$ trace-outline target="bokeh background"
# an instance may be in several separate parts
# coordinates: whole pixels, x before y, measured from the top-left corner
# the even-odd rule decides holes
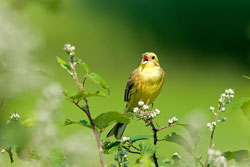
[[[112,111],[122,112],[125,105],[123,98],[124,91],[127,80],[132,71],[139,65],[142,52],[153,51],[159,56],[160,64],[166,73],[165,84],[160,95],[153,105],[161,110],[161,114],[156,120],[159,125],[163,125],[171,117],[178,116],[180,122],[196,124],[200,131],[201,140],[196,153],[206,155],[210,131],[206,127],[207,122],[214,121],[214,116],[209,110],[210,105],[216,106],[220,94],[227,88],[234,88],[236,95],[234,101],[242,97],[250,97],[250,82],[241,75],[250,76],[250,2],[243,0],[200,1],[192,0],[169,1],[131,0],[124,1],[78,0],[65,1],[55,0],[44,0],[40,1],[30,0],[1,0],[0,5],[0,88],[3,105],[1,111],[0,121],[4,122],[9,119],[9,113],[18,112],[23,120],[33,117],[40,105],[39,100],[46,95],[46,87],[53,89],[61,85],[61,89],[73,90],[77,89],[72,80],[58,64],[56,60],[56,56],[66,59],[67,57],[63,50],[64,43],[70,43],[76,46],[76,55],[85,61],[91,69],[103,77],[111,88],[111,95],[106,98],[90,98],[91,113],[94,117],[103,112]],[[64,127],[64,120],[68,118],[72,120],[86,119],[83,113],[62,97],[62,101],[55,111],[56,115],[53,119],[58,133],[58,139],[64,143],[62,147],[68,148],[72,153],[78,153],[81,158],[75,161],[78,165],[93,166],[98,164],[98,155],[94,138],[90,130],[76,125]],[[215,135],[215,148],[224,151],[250,148],[250,123],[240,111],[231,112],[231,104],[224,115],[227,119],[226,124],[220,124]],[[128,127],[125,134],[131,136],[147,134],[151,133],[150,128],[145,128],[143,121],[134,120]],[[182,148],[174,144],[165,142],[160,144],[160,154],[169,158],[174,152],[183,152]],[[159,132],[162,137],[172,131],[177,131],[185,135],[185,131],[178,127]],[[91,90],[100,89],[88,80],[87,88]],[[105,155],[105,163],[113,161],[113,155]],[[137,156],[132,156],[128,158],[135,160]],[[45,136],[42,132],[36,137]],[[50,85],[57,83],[56,87]]]

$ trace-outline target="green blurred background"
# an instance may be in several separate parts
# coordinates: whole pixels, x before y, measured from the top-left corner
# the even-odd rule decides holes
[[[155,107],[161,109],[161,114],[156,120],[159,125],[163,125],[170,117],[177,116],[181,122],[197,124],[201,133],[201,140],[197,152],[206,155],[210,131],[206,127],[206,123],[213,121],[214,117],[209,111],[209,105],[216,106],[220,94],[227,88],[234,88],[236,95],[234,101],[242,97],[250,97],[250,82],[241,75],[250,76],[250,1],[241,0],[201,1],[190,0],[171,1],[129,0],[125,1],[77,0],[68,1],[52,0],[35,1],[29,0],[16,0],[8,1],[2,0],[0,6],[6,11],[0,18],[6,17],[18,29],[27,28],[26,34],[32,38],[26,45],[37,43],[27,57],[25,52],[16,55],[18,59],[7,59],[11,54],[8,50],[0,52],[2,61],[6,59],[7,67],[2,69],[1,74],[6,75],[5,69],[10,68],[13,62],[22,64],[16,60],[28,59],[28,63],[23,66],[29,67],[28,74],[32,73],[31,78],[35,77],[30,86],[29,81],[25,74],[19,73],[20,80],[11,80],[16,75],[11,73],[5,81],[1,80],[1,96],[4,100],[4,106],[0,117],[1,121],[7,120],[10,112],[18,112],[23,119],[30,117],[41,94],[43,87],[50,82],[59,82],[64,89],[72,90],[77,89],[73,81],[56,62],[56,56],[66,59],[67,57],[63,50],[63,44],[68,42],[76,46],[76,54],[88,64],[91,70],[101,75],[109,85],[112,93],[106,98],[93,98],[89,100],[92,114],[94,117],[103,112],[110,111],[117,111],[122,112],[125,105],[123,98],[124,91],[127,80],[132,71],[139,65],[142,53],[149,51],[155,52],[160,60],[160,64],[166,73],[165,84],[161,93],[155,103]],[[224,151],[250,148],[250,123],[241,112],[230,112],[230,105],[225,115],[228,121],[224,124],[220,124],[215,136],[215,148]],[[95,140],[90,130],[76,126],[63,127],[64,119],[69,118],[73,120],[86,119],[83,113],[70,103],[64,100],[59,110],[59,116],[56,122],[62,133],[62,138],[66,138],[76,133],[82,133],[90,140]],[[128,126],[125,135],[151,134],[150,128],[145,128],[144,123],[136,120]],[[160,154],[169,157],[175,152],[182,152],[182,147],[169,143],[160,143]],[[25,44],[26,35],[22,35],[20,44],[16,43],[9,50],[17,49]],[[87,166],[95,163],[99,157],[95,151],[93,156],[85,162]],[[172,131],[184,132],[176,127],[159,133],[163,136]],[[87,88],[94,91],[99,88],[87,80]],[[112,162],[113,156],[105,155],[105,162]],[[3,43],[7,40],[1,34]],[[8,79],[13,81],[9,87]],[[9,28],[10,36],[14,34]],[[94,142],[92,150],[96,151]],[[13,88],[19,90],[12,92]],[[2,21],[0,26],[5,26]]]

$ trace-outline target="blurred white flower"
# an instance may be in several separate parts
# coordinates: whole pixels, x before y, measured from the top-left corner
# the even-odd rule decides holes
[[[216,126],[216,122],[212,122],[212,126]]]
[[[150,107],[147,105],[143,105],[143,109],[146,110]]]
[[[156,114],[159,115],[160,114],[160,110],[159,109],[155,109]]]
[[[167,123],[171,124],[175,123],[179,120],[178,119],[177,117],[173,117],[167,121],[169,122]]]
[[[136,106],[133,110],[134,113],[138,112],[139,110],[138,106],[137,108]]]
[[[210,164],[214,167],[225,167],[227,166],[225,157],[221,155],[223,154],[218,150],[209,149],[208,152],[208,160]]]
[[[122,143],[129,142],[130,141],[130,137],[128,137],[124,136],[123,138],[122,136],[122,142],[121,140]]]
[[[10,120],[16,120],[16,121],[20,119],[20,115],[19,114],[15,112],[16,113],[14,113],[10,115]]]
[[[210,111],[214,111],[215,108],[212,106],[210,106]]]
[[[144,103],[141,99],[138,103],[139,106],[143,106],[144,104]]]

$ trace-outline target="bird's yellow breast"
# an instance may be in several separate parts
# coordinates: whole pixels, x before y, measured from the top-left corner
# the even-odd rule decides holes
[[[159,67],[149,67],[142,69],[143,68],[138,68],[137,72],[136,76],[137,75],[135,82],[135,87],[136,91],[134,96],[134,106],[137,106],[138,101],[142,100],[145,103],[149,105],[150,104],[156,99],[160,92],[164,81],[164,74],[163,70]]]

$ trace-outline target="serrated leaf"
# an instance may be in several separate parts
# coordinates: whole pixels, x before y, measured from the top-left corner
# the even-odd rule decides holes
[[[180,135],[179,135],[174,132],[171,132],[173,133],[167,135],[167,136],[164,137],[164,140],[167,141],[175,143],[181,146],[186,149],[186,151],[190,152],[191,150],[191,148],[189,144],[185,138]]]
[[[157,147],[155,145],[148,143],[140,143],[139,146],[141,150],[141,154],[153,155],[157,150]]]
[[[193,143],[195,147],[195,149],[200,141],[200,137],[199,132],[197,129],[198,128],[196,128],[190,124],[176,124],[184,127],[188,130],[188,131],[192,140]]]
[[[234,102],[232,107],[232,111],[236,111],[241,110],[242,105],[246,102],[250,100],[250,97],[243,97],[245,98],[241,98]]]
[[[107,90],[108,90],[109,93],[109,88],[107,84],[103,78],[102,78],[97,74],[93,72],[90,72],[92,73],[85,75],[95,83],[99,85],[103,88]]]
[[[58,57],[57,56],[57,60],[61,67],[66,70],[69,71],[73,70],[72,69],[71,66],[62,59]]]
[[[228,161],[233,159],[237,162],[243,162],[250,161],[250,157],[249,152],[248,150],[240,150],[236,151],[232,151],[224,152],[223,155]]]
[[[126,116],[126,115],[116,112],[105,112],[107,113],[103,113],[96,117],[94,120],[95,125],[100,129],[106,128],[108,126],[112,123],[115,122],[124,123],[128,124],[130,121],[129,117]]]
[[[92,129],[92,128],[91,124],[87,121],[85,120],[81,120],[77,122],[75,121],[69,120],[71,119],[66,119],[64,125],[65,126],[69,125],[76,124],[87,127]]]
[[[148,139],[153,137],[150,135],[145,135],[143,136],[139,136],[131,137],[131,141],[132,143],[142,140],[148,140]]]
[[[247,118],[250,122],[250,100],[248,101],[243,103],[243,106],[242,104],[241,109],[243,113]]]
[[[88,66],[85,62],[81,61],[79,63],[80,67],[86,71],[88,75],[89,72],[90,73],[89,67]]]

